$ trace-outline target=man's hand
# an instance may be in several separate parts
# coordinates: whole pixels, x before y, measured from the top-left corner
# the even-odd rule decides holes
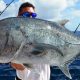
[[[23,64],[11,63],[11,65],[14,69],[19,70],[24,70],[25,68],[25,66]]]

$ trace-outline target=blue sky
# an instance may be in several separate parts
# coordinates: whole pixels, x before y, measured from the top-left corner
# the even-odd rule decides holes
[[[8,4],[13,0],[2,0]],[[19,0],[14,0],[14,2],[18,1]]]
[[[30,2],[36,6],[36,11],[38,15],[37,19],[38,18],[44,19],[52,21],[56,21],[64,19],[68,19],[70,21],[64,26],[70,30],[74,31],[79,23],[80,23],[80,0],[52,0],[50,3],[50,0],[15,0],[14,3],[11,4],[8,8],[0,17],[0,19],[7,18],[5,17],[10,17],[17,16],[18,9],[19,7],[22,3],[27,1]],[[7,4],[11,2],[11,0],[0,0],[0,7],[2,7],[0,10],[1,12],[5,7],[6,2]],[[80,26],[79,29],[77,30],[80,30]]]

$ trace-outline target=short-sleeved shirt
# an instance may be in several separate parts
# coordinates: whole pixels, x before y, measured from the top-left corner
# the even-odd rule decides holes
[[[50,66],[46,64],[36,64],[32,66],[35,67],[31,69],[25,68],[26,69],[22,71],[18,70],[16,71],[17,73],[17,75],[20,79],[25,80],[50,80]]]

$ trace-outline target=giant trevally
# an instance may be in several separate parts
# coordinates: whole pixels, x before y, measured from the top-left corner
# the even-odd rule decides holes
[[[68,65],[80,54],[80,38],[75,35],[70,31],[63,27],[62,26],[63,26],[65,22],[64,20],[61,26],[61,22],[60,23],[54,22],[49,21],[40,19],[34,19],[19,17],[11,17],[13,18],[8,18],[1,20],[0,21],[0,63],[6,63],[11,62],[27,64],[27,63],[34,64],[40,63],[49,64],[53,66],[58,66],[61,70],[67,77],[71,78],[71,76],[68,69]]]

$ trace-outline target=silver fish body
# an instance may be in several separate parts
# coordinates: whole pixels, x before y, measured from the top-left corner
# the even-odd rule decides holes
[[[58,23],[56,22],[52,22],[44,20],[38,19],[34,19],[18,17],[12,17],[14,18],[9,18],[1,20],[0,21],[0,63],[14,62],[19,63],[25,63],[25,64],[29,63],[33,64],[42,63],[49,64],[54,66],[58,66],[67,77],[71,78],[71,76],[68,69],[68,65],[79,55],[80,51],[80,38],[76,36],[70,31],[63,27]]]

